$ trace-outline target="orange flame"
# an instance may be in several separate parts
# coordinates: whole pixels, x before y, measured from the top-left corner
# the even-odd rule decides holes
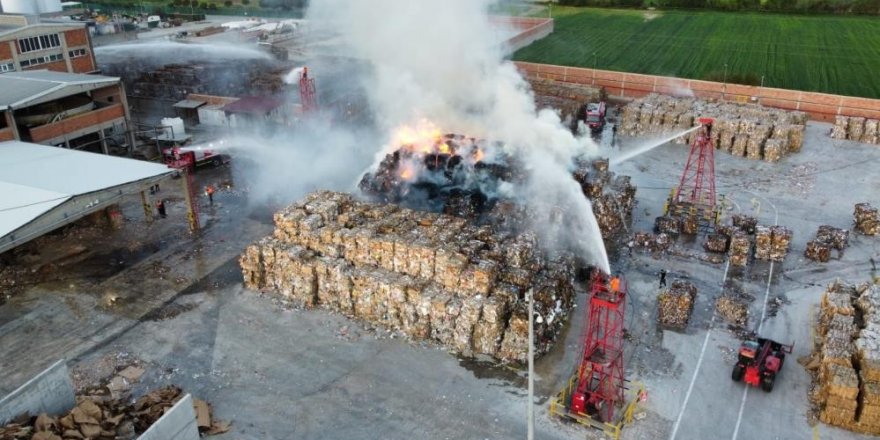
[[[482,149],[478,148],[477,147],[474,151],[474,161],[476,162],[480,162],[485,156],[485,154]]]
[[[449,154],[451,153],[451,149],[449,145],[445,142],[440,145],[438,149],[440,154]]]
[[[413,153],[427,154],[431,153],[435,150],[435,146],[440,140],[442,136],[440,129],[430,122],[426,120],[420,120],[415,127],[405,125],[397,128],[392,135],[392,147],[396,149],[401,147]]]

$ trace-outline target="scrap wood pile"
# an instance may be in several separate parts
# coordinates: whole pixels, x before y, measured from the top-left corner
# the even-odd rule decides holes
[[[806,258],[819,262],[825,262],[829,261],[832,249],[837,250],[839,255],[848,245],[849,231],[845,229],[837,228],[827,225],[821,225],[818,229],[816,236],[813,240],[808,241],[804,254]]]
[[[142,434],[160,418],[184,395],[180,388],[170,386],[149,392],[132,403],[127,399],[112,397],[105,388],[87,391],[86,395],[77,396],[75,407],[63,416],[57,417],[43,414],[33,417],[25,416],[0,428],[0,440],[75,440],[84,439],[107,440],[133,440]],[[212,420],[210,404],[195,398],[193,403],[199,429],[205,435],[219,434],[228,431],[229,423]]]
[[[863,117],[857,117],[837,116],[831,132],[831,137],[835,139],[848,140],[869,144],[880,144],[880,121],[873,119],[867,119]]]
[[[854,216],[855,230],[859,233],[865,235],[875,235],[880,234],[880,213],[878,213],[878,209],[867,203],[860,203],[855,205]]]
[[[587,85],[556,81],[550,79],[538,78],[529,78],[528,80],[534,93],[538,108],[552,108],[560,110],[562,118],[569,117],[576,118],[579,111],[584,107],[585,103],[597,102],[602,99],[602,92],[600,88]]]
[[[697,293],[697,287],[688,281],[680,280],[675,280],[667,290],[665,290],[658,295],[658,321],[661,326],[676,329],[682,329],[686,328],[692,312]]]
[[[814,349],[812,359],[806,367],[813,372],[816,386],[810,397],[819,412],[819,419],[824,423],[867,434],[880,435],[880,287],[866,283],[858,285],[847,284],[838,280],[829,285],[822,298],[817,326],[818,341]]]
[[[755,258],[759,260],[768,261],[783,262],[788,252],[792,236],[792,232],[786,228],[778,225],[769,227],[761,226],[756,226],[755,231]]]
[[[565,257],[549,257],[539,250],[533,233],[503,233],[490,225],[478,226],[464,218],[403,208],[392,204],[383,205],[358,201],[348,194],[323,191],[310,194],[303,200],[276,213],[274,234],[249,246],[240,258],[245,284],[249,289],[266,289],[307,307],[325,307],[365,321],[398,330],[414,339],[430,339],[461,353],[485,354],[501,359],[525,361],[528,349],[528,319],[525,294],[530,287],[534,290],[535,309],[544,319],[535,327],[538,353],[546,352],[555,339],[573,302],[573,259]]]
[[[698,124],[699,118],[710,117],[714,119],[711,137],[716,148],[741,157],[772,162],[777,161],[787,154],[799,152],[803,143],[807,116],[804,112],[772,109],[753,104],[745,104],[709,102],[693,98],[680,98],[662,95],[652,94],[632,101],[624,107],[620,133],[629,136],[666,135],[684,131]],[[690,144],[696,135],[693,131],[687,138],[681,137],[673,142]]]

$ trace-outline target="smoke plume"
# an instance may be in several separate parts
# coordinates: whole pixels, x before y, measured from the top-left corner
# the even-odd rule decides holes
[[[342,54],[371,62],[374,71],[363,80],[379,130],[389,134],[399,125],[414,125],[425,119],[442,128],[443,132],[453,132],[504,143],[506,148],[526,162],[529,174],[526,187],[517,192],[533,212],[537,230],[544,234],[544,242],[552,246],[564,243],[608,272],[607,255],[590,205],[569,173],[573,156],[595,154],[597,147],[587,138],[577,138],[563,125],[557,113],[546,110],[538,111],[529,87],[511,62],[504,60],[508,50],[504,43],[511,30],[490,22],[489,9],[494,2],[490,0],[313,0],[306,15],[314,31],[338,35],[343,45]],[[551,213],[560,209],[569,213],[569,222],[554,221]]]

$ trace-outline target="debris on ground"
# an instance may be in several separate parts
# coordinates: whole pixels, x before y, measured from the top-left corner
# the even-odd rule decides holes
[[[658,321],[661,326],[680,330],[686,328],[692,312],[697,293],[697,289],[695,285],[687,281],[681,280],[675,280],[668,289],[662,292],[658,296]]]

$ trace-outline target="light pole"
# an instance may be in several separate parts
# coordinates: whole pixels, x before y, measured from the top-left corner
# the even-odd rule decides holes
[[[726,79],[727,73],[728,65],[726,62],[724,65],[723,82],[724,83],[726,83]]]
[[[531,289],[527,292],[528,298],[529,330],[528,337],[528,390],[527,411],[527,440],[534,440],[534,419],[533,406],[534,384],[534,318],[533,295],[533,290]]]

